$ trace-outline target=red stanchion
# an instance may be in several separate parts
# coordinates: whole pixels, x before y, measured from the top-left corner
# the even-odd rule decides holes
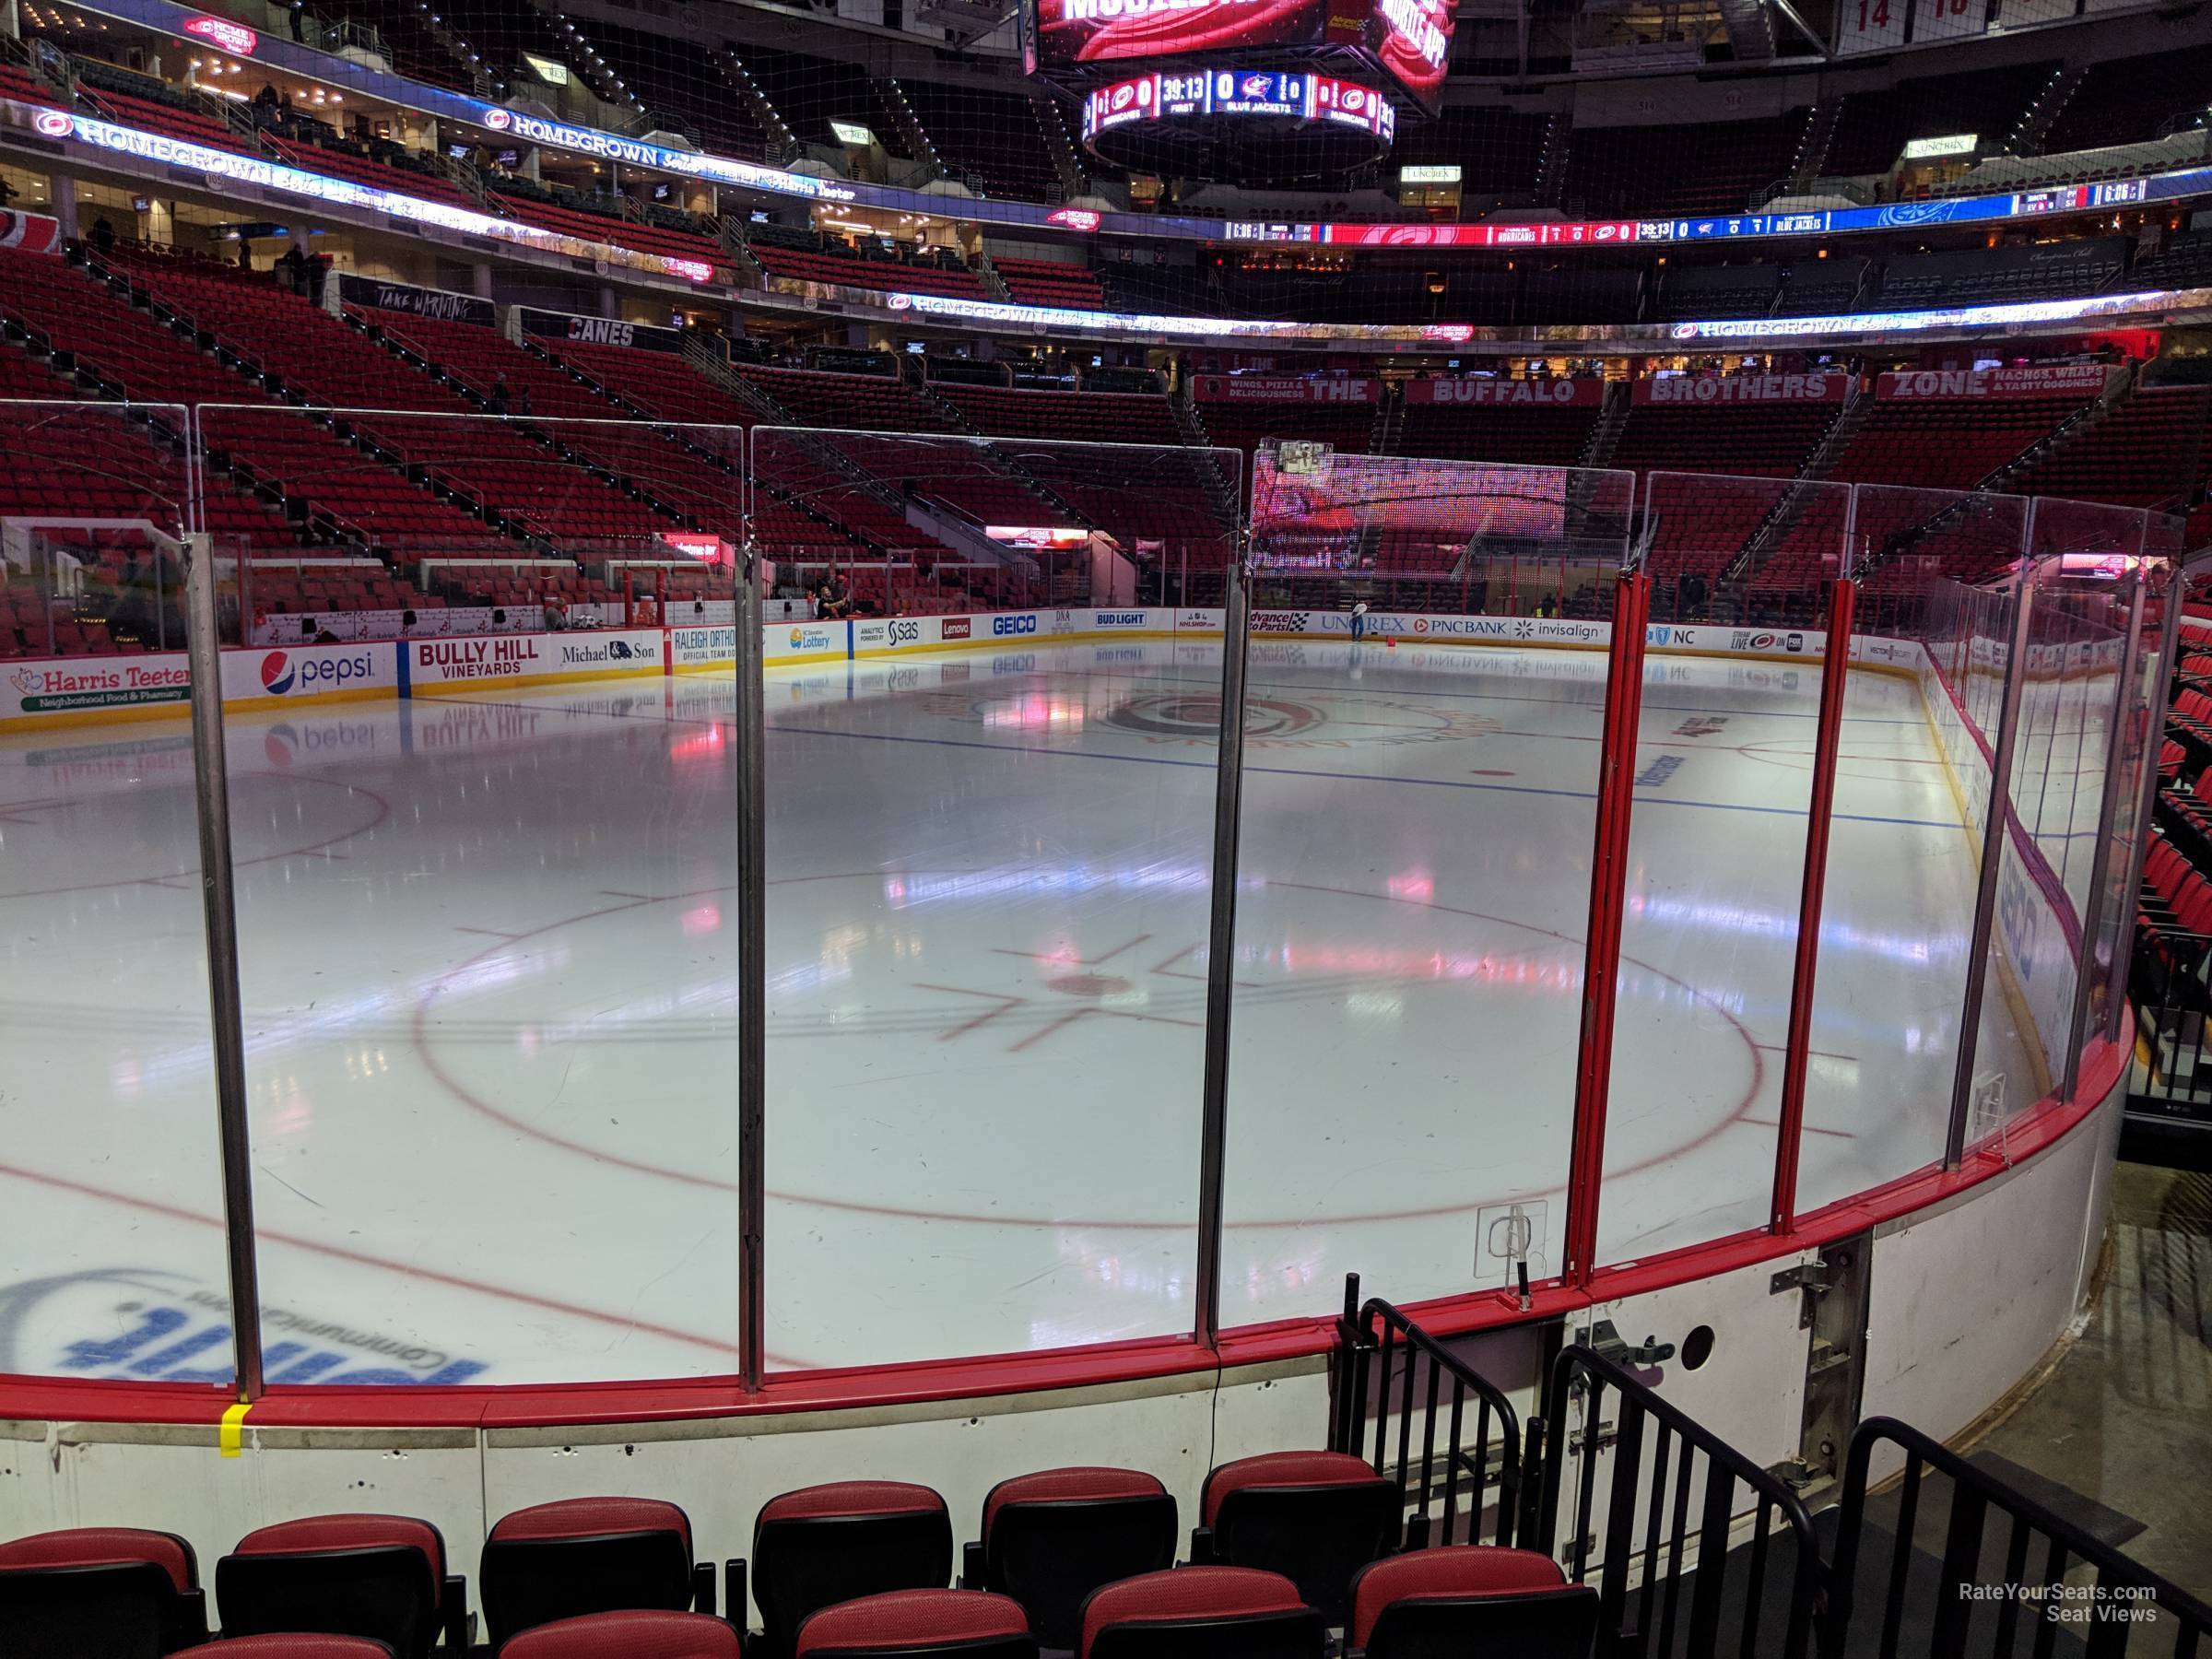
[[[1770,1223],[1771,1231],[1782,1235],[1794,1230],[1806,1092],[1809,1067],[1809,1031],[1814,998],[1826,870],[1836,782],[1855,590],[1849,579],[1839,579],[1830,591],[1815,758],[1779,1120],[1776,1164]]]
[[[1561,1275],[1571,1287],[1587,1288],[1595,1267],[1596,1239],[1618,982],[1649,590],[1649,578],[1639,572],[1621,576],[1616,593],[1591,868],[1591,889]]]

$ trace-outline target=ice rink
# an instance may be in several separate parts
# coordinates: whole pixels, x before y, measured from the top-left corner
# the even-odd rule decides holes
[[[733,682],[704,676],[329,708],[229,725],[262,1284],[270,1380],[523,1382],[731,1372],[738,1337]],[[1161,642],[971,653],[770,674],[767,1333],[776,1367],[858,1365],[1157,1335],[1191,1324],[1218,649]],[[1515,1231],[1531,1236],[1535,1275],[1556,1271],[1561,1232],[1606,657],[1594,652],[1260,643],[1252,665],[1230,1127],[1225,1323],[1326,1313],[1348,1269],[1396,1301],[1507,1282]],[[0,742],[0,1371],[168,1379],[227,1374],[227,1311],[189,738],[177,724]],[[1764,1223],[1773,1159],[1819,675],[1809,665],[1653,655],[1641,732],[1599,1259],[1622,1262]],[[1959,805],[1912,681],[1871,672],[1851,677],[1813,1039],[1800,1206],[1809,1208],[1926,1163],[1942,1149],[1974,886]],[[2023,1092],[2036,1084],[2000,996],[1988,1020]]]

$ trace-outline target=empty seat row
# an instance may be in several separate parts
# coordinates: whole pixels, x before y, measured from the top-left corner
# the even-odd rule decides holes
[[[1178,1505],[1155,1477],[1134,1470],[1075,1466],[1001,1481],[985,1499],[979,1538],[966,1547],[960,1591],[946,1591],[955,1557],[946,1502],[927,1487],[883,1479],[838,1482],[782,1494],[759,1512],[749,1559],[727,1562],[724,1579],[730,1615],[759,1606],[761,1651],[779,1656],[945,1652],[1031,1654],[1041,1644],[1108,1659],[1238,1653],[1319,1656],[1324,1630],[1342,1626],[1374,1654],[1437,1651],[1383,1641],[1397,1622],[1422,1626],[1431,1616],[1391,1613],[1405,1599],[1449,1602],[1530,1593],[1558,1600],[1568,1589],[1552,1562],[1528,1551],[1456,1547],[1400,1555],[1401,1490],[1357,1456],[1294,1451],[1238,1460],[1209,1474],[1187,1566],[1175,1570]],[[351,1513],[288,1521],[255,1530],[217,1563],[214,1588],[225,1638],[304,1631],[371,1640],[399,1659],[465,1650],[472,1638],[466,1591],[434,1525],[404,1516]],[[492,1526],[482,1552],[477,1594],[487,1640],[507,1659],[548,1659],[562,1648],[518,1639],[594,1616],[646,1612],[713,1617],[717,1574],[696,1556],[690,1521],[676,1504],[640,1497],[559,1500],[514,1512]],[[158,1659],[205,1641],[209,1620],[193,1549],[182,1537],[156,1531],[88,1527],[0,1544],[0,1634],[12,1659]],[[1581,1613],[1565,1603],[1540,1617],[1571,1631]],[[643,1654],[645,1647],[577,1647],[572,1652]],[[1211,1645],[1230,1625],[1240,1632],[1234,1646]],[[1517,1648],[1527,1653],[1584,1652],[1581,1646]]]

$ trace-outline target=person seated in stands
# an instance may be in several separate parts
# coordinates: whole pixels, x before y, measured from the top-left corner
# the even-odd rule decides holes
[[[305,296],[307,289],[308,257],[303,248],[298,241],[294,241],[276,262],[287,285],[297,295]]]
[[[103,258],[111,254],[115,241],[115,231],[110,220],[103,216],[96,219],[91,231],[90,240],[96,253]]]
[[[853,614],[853,604],[851,589],[842,577],[833,571],[825,581],[818,595],[818,616],[823,619],[845,619]]]
[[[1557,619],[1561,614],[1559,601],[1553,594],[1546,593],[1537,602],[1534,614],[1537,618],[1547,619]]]
[[[488,411],[496,416],[504,417],[510,413],[512,399],[508,385],[503,372],[497,375],[488,401]]]
[[[548,631],[564,631],[569,626],[568,609],[565,600],[556,594],[548,594],[544,601],[544,627]]]

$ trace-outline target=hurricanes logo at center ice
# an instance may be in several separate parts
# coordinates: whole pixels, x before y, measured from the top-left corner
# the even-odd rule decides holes
[[[1342,747],[1353,745],[1432,743],[1484,735],[1498,729],[1498,723],[1488,717],[1431,708],[1423,704],[1380,700],[1363,704],[1356,714],[1335,715],[1320,705],[1277,698],[1251,698],[1246,702],[1246,744],[1258,747]],[[1130,698],[1105,711],[1100,718],[1107,724],[1144,735],[1158,743],[1208,744],[1218,739],[1222,701],[1218,695],[1173,693]]]

